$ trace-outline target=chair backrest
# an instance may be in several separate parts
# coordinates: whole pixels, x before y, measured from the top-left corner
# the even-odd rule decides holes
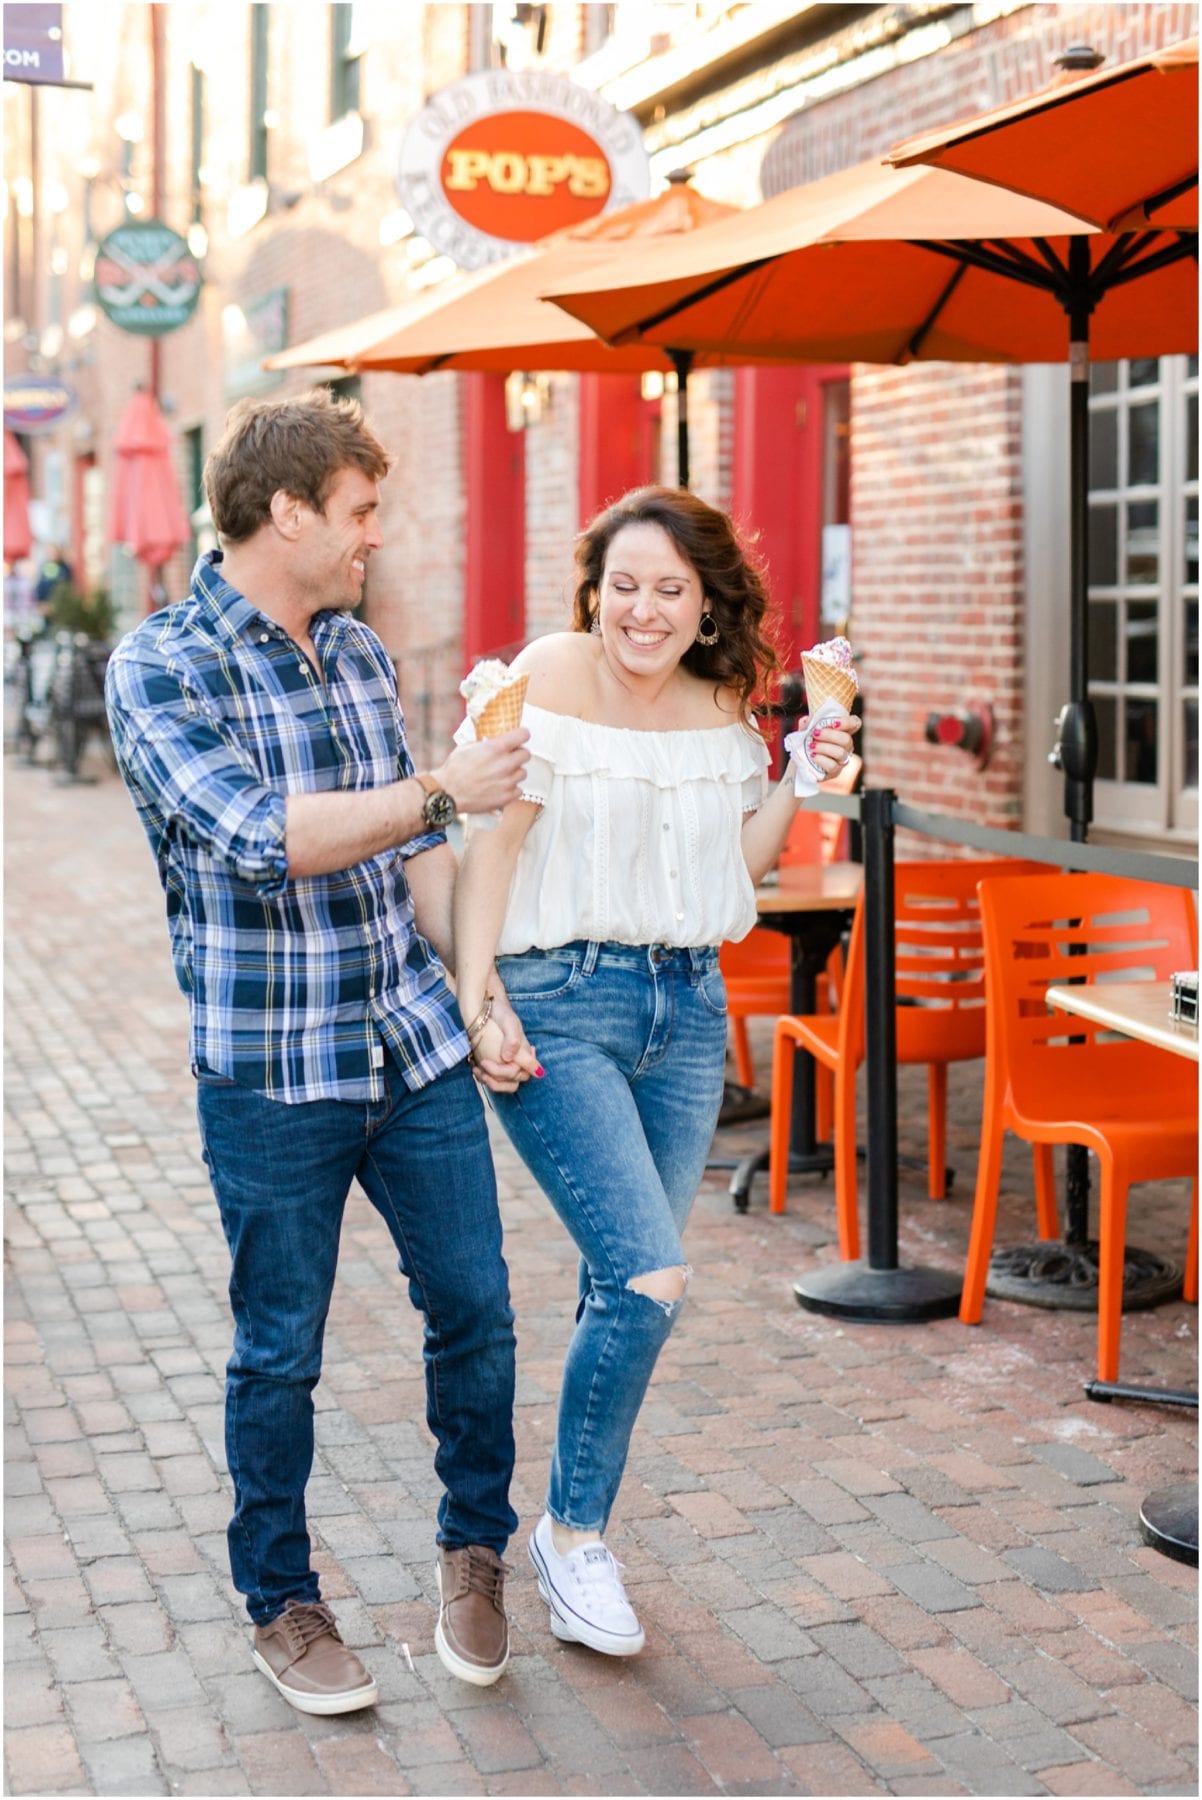
[[[1042,865],[1019,859],[901,862],[895,865],[895,909],[896,1031],[899,1063],[959,1061],[984,1056],[986,1037],[985,972],[978,889],[983,878],[1003,878],[1007,881],[1038,871]],[[863,898],[853,923],[841,1013],[841,1033],[846,1032],[846,1049],[857,1058],[862,1054],[864,1022]]]
[[[1082,979],[1166,980],[1173,971],[1197,967],[1197,919],[1192,897],[1186,890],[1094,873],[1044,874],[1013,881],[982,881],[981,894],[991,1035],[990,1052],[1006,1072],[1017,1109],[1046,1111],[1047,1097],[1066,1070],[1065,1058],[1074,1057],[1077,1075],[1093,1062],[1101,1082],[1122,1084],[1123,1061],[1146,1056],[1146,1048],[1123,1040],[1100,1040],[1103,1027],[1048,1009],[1044,996],[1048,985]]]

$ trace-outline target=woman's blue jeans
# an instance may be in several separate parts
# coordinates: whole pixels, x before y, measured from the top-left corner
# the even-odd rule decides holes
[[[703,1171],[722,1099],[726,1030],[725,996],[716,951],[579,942],[498,959],[498,969],[546,1074],[493,1101],[507,1133],[581,1251],[577,1325],[567,1354],[547,1500],[550,1516],[571,1529],[604,1531],[622,1477],[634,1424],[658,1356],[682,1303],[655,1299],[630,1284],[659,1270],[688,1269],[680,1237]]]
[[[514,1335],[493,1168],[483,1109],[466,1062],[418,1090],[410,1090],[389,1058],[384,1098],[375,1103],[320,1101],[287,1105],[200,1070],[198,1107],[204,1151],[232,1259],[230,1294],[236,1329],[226,1388],[226,1447],[236,1500],[228,1538],[232,1576],[256,1625],[270,1622],[290,1599],[318,1600],[318,1577],[311,1567],[304,1498],[314,1447],[312,1394],[320,1375],[324,1330],[333,1286],[345,1200],[356,1178],[390,1229],[412,1300],[423,1313],[427,1420],[437,1442],[435,1468],[446,1489],[438,1511],[438,1541],[453,1547],[480,1543],[501,1554],[518,1522],[507,1497],[513,1465]]]

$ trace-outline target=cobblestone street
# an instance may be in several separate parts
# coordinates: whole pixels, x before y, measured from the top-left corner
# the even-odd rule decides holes
[[[378,1708],[328,1720],[295,1714],[250,1664],[248,1624],[226,1568],[221,1380],[229,1345],[225,1249],[198,1147],[183,1001],[170,968],[162,895],[128,796],[95,752],[92,785],[62,786],[45,769],[7,766],[6,1773],[13,1794],[798,1794],[1161,1795],[1196,1793],[1196,1573],[1142,1545],[1136,1515],[1146,1491],[1194,1471],[1196,1415],[1146,1405],[1093,1405],[1081,1395],[1095,1356],[1095,1318],[988,1302],[983,1326],[860,1327],[801,1313],[790,1288],[801,1268],[834,1256],[833,1184],[795,1180],[785,1217],[769,1217],[761,1181],[746,1218],[733,1213],[722,1174],[707,1177],[688,1236],[696,1282],[645,1406],[610,1537],[647,1634],[647,1650],[632,1662],[608,1660],[551,1638],[524,1542],[538,1516],[574,1291],[574,1252],[499,1132],[496,1147],[519,1339],[512,1665],[496,1688],[475,1690],[446,1675],[433,1652],[435,1479],[424,1413],[419,1327],[383,1229],[361,1194],[351,1198],[317,1404],[319,1452],[308,1500],[326,1596],[380,1684]],[[902,1176],[903,1258],[962,1268],[975,1168],[980,1066],[951,1068],[953,1198],[931,1204],[917,1175]],[[1197,1311],[1177,1301],[1125,1321],[1123,1378],[1194,1384]],[[1181,1257],[1187,1222],[1183,1183],[1133,1192],[1129,1240]],[[1029,1151],[1010,1146],[998,1240],[1034,1236]],[[902,1149],[923,1152],[926,1077],[917,1069],[902,1080]],[[755,1143],[763,1123],[723,1134],[724,1149]]]

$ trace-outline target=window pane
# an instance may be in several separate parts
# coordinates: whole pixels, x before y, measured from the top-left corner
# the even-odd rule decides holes
[[[1115,408],[1092,410],[1090,417],[1089,453],[1090,459],[1090,485],[1092,489],[1112,489],[1118,486],[1118,416]]]
[[[1186,601],[1185,616],[1185,685],[1196,687],[1198,683],[1199,673],[1198,642],[1198,600]]]
[[[1156,383],[1159,378],[1159,359],[1155,358],[1131,359],[1128,365],[1128,388],[1147,386]]]
[[[1125,779],[1129,782],[1144,784],[1155,784],[1157,777],[1157,719],[1158,705],[1157,701],[1128,698],[1125,707]]]
[[[1114,586],[1117,582],[1117,508],[1113,505],[1091,506],[1089,513],[1089,540],[1088,545],[1090,586]]]
[[[1092,394],[1107,394],[1117,391],[1117,364],[1112,363],[1093,363],[1090,369],[1090,388]]]
[[[1191,496],[1186,499],[1185,510],[1185,534],[1184,557],[1185,565],[1184,576],[1186,583],[1197,586],[1198,580],[1198,496]]]
[[[1155,683],[1158,678],[1158,606],[1152,602],[1130,603],[1126,610],[1126,679],[1133,683]]]
[[[1115,780],[1117,775],[1116,760],[1116,719],[1117,701],[1112,697],[1098,697],[1094,701],[1099,743],[1097,777],[1103,780]]]
[[[1187,397],[1186,479],[1190,481],[1198,481],[1198,397],[1195,392]]]
[[[1126,576],[1127,583],[1141,585],[1156,585],[1159,580],[1159,508],[1157,502],[1132,502],[1127,509]]]
[[[1089,635],[1088,672],[1090,681],[1116,682],[1118,678],[1117,653],[1117,604],[1112,601],[1091,601],[1089,607]]]
[[[1192,355],[1186,358],[1187,374],[1190,379],[1196,379],[1199,371],[1199,360],[1197,355]]]
[[[1154,403],[1130,407],[1128,413],[1128,485],[1156,485],[1159,480],[1159,405]]]
[[[1198,785],[1198,702],[1196,698],[1184,700],[1182,719],[1184,743],[1184,784],[1187,789],[1195,790]]]

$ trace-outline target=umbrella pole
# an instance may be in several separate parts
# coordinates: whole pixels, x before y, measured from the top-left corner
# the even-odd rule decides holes
[[[689,433],[688,420],[688,379],[694,356],[692,351],[669,349],[667,354],[673,363],[677,376],[677,441],[678,485],[686,490],[690,483]]]

